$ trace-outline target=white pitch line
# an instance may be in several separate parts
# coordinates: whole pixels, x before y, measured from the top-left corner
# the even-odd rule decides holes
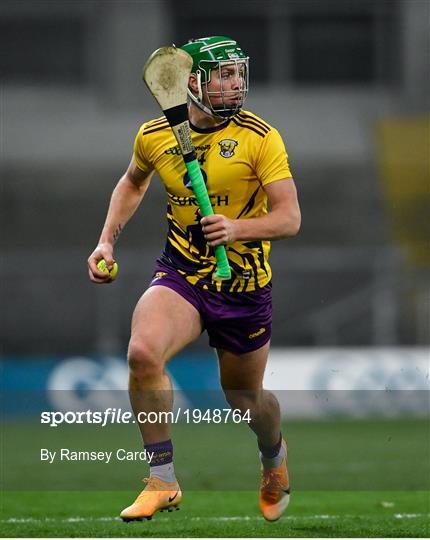
[[[430,514],[426,514],[408,513],[396,513],[398,514],[394,514],[394,518],[399,519],[411,519],[424,516],[428,517]]]
[[[10,518],[0,520],[1,523],[14,523],[18,524],[33,523],[71,523],[94,522],[122,522],[121,518],[109,516],[93,518],[91,517],[74,516],[69,518],[57,519],[48,517],[43,519],[33,518]],[[262,521],[262,516],[212,516],[208,517],[190,516],[182,516],[182,520],[197,521],[214,521],[218,522],[223,521]],[[296,521],[326,519],[361,518],[375,517],[371,514],[367,515],[353,515],[347,514],[341,515],[337,515],[321,514],[323,515],[293,516],[286,515],[281,519],[285,520]],[[397,513],[390,516],[385,516],[397,519],[413,519],[423,517],[430,517],[430,513]],[[169,521],[170,517],[160,516],[156,516],[156,521]]]

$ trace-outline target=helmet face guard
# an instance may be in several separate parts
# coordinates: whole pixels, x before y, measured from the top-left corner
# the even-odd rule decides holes
[[[209,108],[214,115],[224,118],[229,118],[237,114],[241,109],[248,94],[249,80],[248,59],[232,60],[216,63],[205,75],[206,82],[202,84],[200,92],[207,97]],[[208,90],[208,85],[215,76],[213,72],[217,73],[217,78],[220,82],[219,89],[213,90]],[[226,79],[233,79],[237,82],[234,88],[224,89]]]
[[[189,97],[196,105],[207,113],[222,118],[230,118],[237,114],[241,109],[248,93],[249,83],[249,59],[235,41],[229,38],[221,36],[214,36],[191,41],[180,48],[191,55],[193,59],[192,73],[196,76],[198,91],[197,97],[189,88],[188,93]],[[219,82],[219,88],[208,90],[208,86],[214,78],[214,71]],[[230,89],[232,78],[235,82],[234,87]],[[206,97],[206,106],[204,102]]]

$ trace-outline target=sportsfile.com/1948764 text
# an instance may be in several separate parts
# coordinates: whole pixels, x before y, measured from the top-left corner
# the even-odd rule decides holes
[[[46,424],[50,427],[57,427],[63,424],[92,424],[102,427],[113,424],[147,423],[150,424],[173,423],[184,422],[188,424],[192,423],[196,424],[203,423],[225,424],[229,422],[237,423],[244,422],[250,423],[251,419],[249,409],[243,412],[238,409],[223,408],[205,409],[196,409],[178,407],[175,411],[160,411],[140,412],[135,418],[132,412],[123,410],[120,408],[108,408],[102,411],[94,411],[90,410],[82,411],[45,411],[41,413],[41,424]]]

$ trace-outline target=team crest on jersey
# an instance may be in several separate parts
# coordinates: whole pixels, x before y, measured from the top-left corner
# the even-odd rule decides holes
[[[218,143],[220,146],[220,155],[225,158],[229,158],[233,156],[235,152],[235,148],[238,144],[238,142],[232,139],[223,139]]]

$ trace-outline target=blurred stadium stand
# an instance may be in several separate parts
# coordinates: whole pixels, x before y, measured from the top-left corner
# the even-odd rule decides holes
[[[408,260],[413,267],[417,266],[430,267],[430,252],[429,248],[430,230],[430,188],[429,184],[430,158],[430,147],[429,118],[421,118],[393,119],[379,123],[377,132],[379,141],[379,157],[384,198],[392,232],[393,238],[397,244],[404,247],[407,253]]]
[[[132,308],[149,280],[155,260],[165,242],[164,195],[159,179],[154,179],[145,203],[127,227],[116,250],[121,273],[113,286],[97,288],[86,279],[86,259],[96,243],[112,188],[128,163],[135,134],[141,122],[160,114],[141,81],[141,68],[148,55],[159,46],[207,34],[232,34],[251,55],[251,91],[246,106],[276,126],[285,137],[300,195],[303,217],[302,231],[296,238],[273,244],[272,259],[275,289],[275,318],[273,344],[281,346],[346,345],[406,345],[429,344],[429,95],[429,2],[417,0],[374,0],[217,2],[216,14],[211,3],[196,1],[114,1],[38,2],[24,1],[0,3],[0,27],[2,88],[2,253],[0,270],[2,306],[0,333],[3,354],[121,353],[126,349]]]

